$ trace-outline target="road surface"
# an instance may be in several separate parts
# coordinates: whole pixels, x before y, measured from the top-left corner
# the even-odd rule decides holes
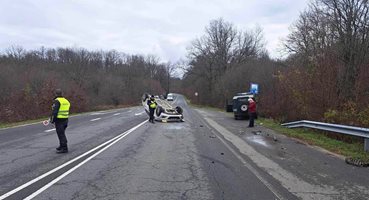
[[[69,154],[55,154],[55,147],[59,146],[55,131],[52,126],[45,127],[40,123],[0,130],[0,199],[197,199],[366,199],[369,195],[369,170],[348,165],[339,157],[278,134],[259,125],[254,128],[247,128],[247,120],[234,120],[232,116],[226,113],[207,109],[192,108],[187,105],[182,96],[177,95],[173,104],[180,105],[184,110],[185,122],[173,123],[158,123],[152,124],[147,122],[148,117],[142,107],[136,107],[83,114],[72,117],[66,132],[69,146]]]

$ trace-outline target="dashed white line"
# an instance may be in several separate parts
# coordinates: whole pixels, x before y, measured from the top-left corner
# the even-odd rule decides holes
[[[96,113],[91,113],[90,116],[98,115],[102,115],[106,113],[100,112],[94,112]]]
[[[141,115],[145,112],[141,112],[139,113],[135,113],[135,116]]]
[[[40,124],[42,123],[42,121],[38,121],[38,122],[29,123],[15,126],[13,126],[5,128],[0,128],[0,131],[3,130],[17,128],[31,125]],[[81,113],[79,114],[74,114],[71,116],[68,117],[71,118],[84,115],[90,115],[93,113]],[[128,112],[132,112],[134,110],[128,110]],[[105,113],[100,113],[103,114]],[[97,114],[92,114],[95,115]]]
[[[96,118],[94,119],[89,120],[92,121],[90,122],[100,120],[102,118]]]
[[[114,116],[122,114],[120,113],[115,113]]]
[[[56,130],[54,127],[53,129],[46,130],[43,132],[50,132]]]

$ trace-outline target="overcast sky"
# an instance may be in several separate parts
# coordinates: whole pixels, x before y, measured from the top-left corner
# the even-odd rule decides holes
[[[298,17],[300,12],[307,8],[308,0],[151,0],[29,0],[1,0],[0,13],[0,49],[3,50],[13,45],[18,45],[28,49],[37,49],[43,46],[48,48],[63,47],[81,47],[90,50],[109,50],[113,49],[130,54],[151,54],[159,56],[161,60],[174,62],[181,58],[186,58],[186,49],[194,39],[204,35],[204,30],[211,20],[221,18],[232,23],[240,30],[250,29],[260,26],[263,30],[267,48],[271,56],[277,59],[280,55],[278,51],[282,40],[289,32],[289,27]]]

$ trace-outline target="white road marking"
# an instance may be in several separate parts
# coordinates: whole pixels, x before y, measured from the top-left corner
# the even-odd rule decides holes
[[[4,130],[9,129],[17,128],[26,126],[38,124],[43,122],[41,121],[38,122],[28,123],[26,124],[18,125],[5,128],[0,128],[0,131]],[[82,113],[78,114],[74,114],[68,117],[71,118],[79,116],[91,114],[92,113]],[[130,110],[127,112],[131,112],[134,110]],[[122,110],[120,109],[114,109],[117,110]],[[0,133],[1,135],[1,131]]]
[[[50,132],[56,130],[56,128],[52,128],[54,129],[45,130],[44,132]]]
[[[96,118],[94,119],[89,120],[92,121],[90,122],[100,120],[102,118]]]
[[[0,130],[4,130],[9,129],[21,127],[32,125],[41,123],[44,121],[39,121],[41,122],[37,122],[26,124],[14,126],[5,128],[0,128]]]
[[[332,195],[340,195],[339,191],[332,187],[328,185],[320,184],[322,185],[315,185],[305,181],[301,179],[294,174],[284,169],[277,163],[268,158],[257,151],[251,146],[235,135],[220,125],[210,118],[204,117],[205,120],[218,132],[225,138],[218,137],[222,142],[250,171],[254,173],[254,175],[280,199],[283,197],[259,174],[255,168],[250,165],[223,140],[227,140],[233,144],[239,151],[241,153],[245,155],[253,161],[258,167],[263,169],[269,174],[281,183],[282,186],[295,195],[303,199],[329,199],[335,197]]]
[[[257,170],[249,164],[236,152],[226,143],[222,137],[216,137],[221,140],[221,141],[232,153],[235,156],[242,162],[244,166],[248,168],[266,187],[279,199],[282,200],[284,199],[282,195],[277,192],[277,190],[263,178]],[[226,130],[214,121],[208,118],[204,117],[205,120],[216,130],[222,134],[224,134],[219,131],[223,131]],[[211,128],[209,127],[208,127],[209,129]]]
[[[106,113],[104,112],[95,112],[90,114],[91,116],[98,115],[102,115]]]
[[[122,113],[115,113],[114,116],[120,115]]]
[[[61,179],[75,170],[79,167],[111,146],[132,132],[148,121],[146,120],[132,128],[111,139],[96,147],[77,157],[57,167],[26,183],[12,190],[1,196],[0,195],[0,200],[2,200],[29,186],[38,181],[63,168],[68,165],[74,162],[87,155],[96,150],[109,143],[112,143],[97,152],[85,160],[69,170],[58,177],[32,194],[26,198],[24,199],[31,199],[33,198],[54,184]]]
[[[145,111],[139,113],[135,113],[135,116],[142,115],[144,112]]]

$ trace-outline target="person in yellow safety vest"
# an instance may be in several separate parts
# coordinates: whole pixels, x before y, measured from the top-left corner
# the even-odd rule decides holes
[[[152,95],[148,101],[147,102],[147,103],[149,107],[149,122],[154,123],[154,112],[157,106],[157,104],[153,95]]]
[[[56,89],[55,92],[55,98],[52,107],[52,114],[50,118],[50,122],[55,125],[56,131],[59,141],[60,146],[56,148],[58,154],[59,153],[68,153],[67,139],[65,133],[65,131],[68,125],[69,111],[70,107],[70,103],[67,99],[62,96],[62,90],[60,89]]]

